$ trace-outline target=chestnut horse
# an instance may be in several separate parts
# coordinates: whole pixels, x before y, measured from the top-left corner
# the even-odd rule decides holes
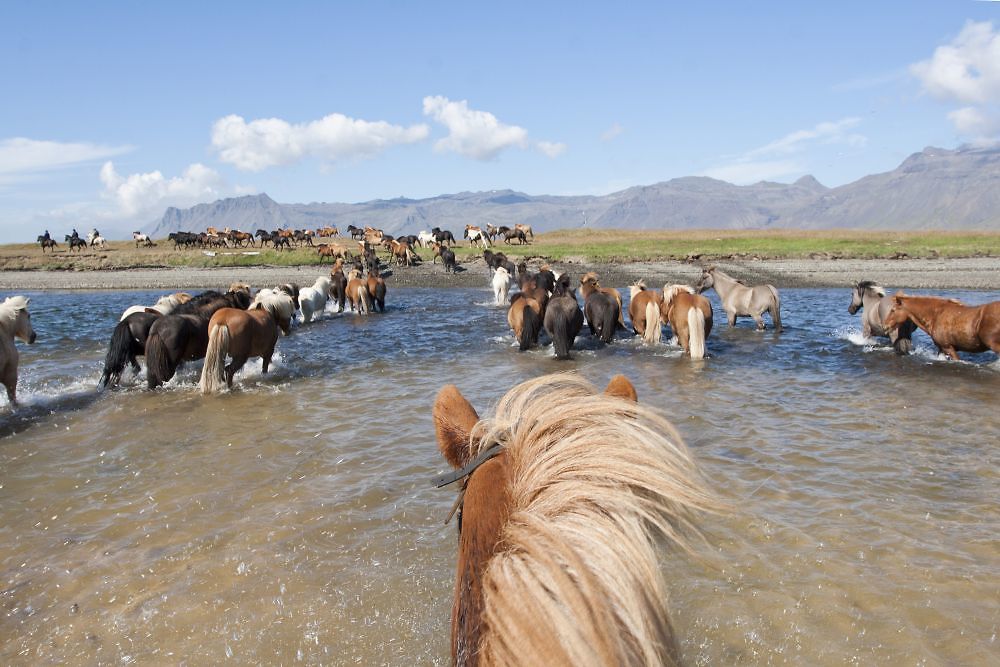
[[[639,280],[630,287],[630,294],[629,315],[636,335],[641,336],[645,342],[653,344],[659,343],[661,338],[661,329],[660,325],[662,296],[654,290],[647,289],[643,281]]]
[[[893,306],[883,323],[886,328],[899,327],[909,320],[925,331],[931,338],[940,351],[955,360],[959,360],[958,351],[977,353],[991,350],[1000,355],[1000,300],[978,306],[968,306],[956,300],[923,296],[909,296],[900,291],[893,296]]]
[[[686,285],[664,285],[661,309],[662,322],[669,324],[681,347],[694,359],[702,359],[705,355],[705,341],[711,330],[713,321],[713,313],[710,301],[703,296],[694,293],[694,289]]]
[[[356,310],[361,314],[368,314],[372,312],[372,302],[367,282],[362,276],[361,272],[356,269],[352,269],[347,275],[346,298],[350,305],[352,311]]]
[[[280,331],[288,336],[294,307],[291,296],[279,290],[264,289],[259,292],[249,310],[234,308],[221,308],[213,314],[209,323],[208,344],[200,381],[201,392],[207,394],[221,392],[224,383],[231,390],[234,376],[250,357],[262,356],[262,371],[266,375]],[[224,364],[228,355],[233,358],[229,365]]]
[[[17,405],[16,396],[16,386],[18,377],[19,355],[14,342],[16,337],[29,344],[33,344],[36,340],[36,335],[31,324],[30,315],[27,309],[30,299],[23,296],[14,296],[6,298],[0,305],[0,380],[6,389],[8,399],[12,408]]]
[[[542,328],[543,313],[541,304],[535,299],[528,296],[523,292],[519,292],[512,297],[510,307],[508,311],[508,322],[514,332],[515,337],[519,344],[519,350],[524,351],[536,345]]]
[[[492,418],[482,420],[456,387],[448,384],[437,395],[433,415],[439,450],[456,471],[435,480],[437,486],[464,480],[457,506],[459,541],[451,627],[452,658],[457,665],[656,665],[677,663],[679,652],[669,617],[666,588],[659,561],[666,542],[684,550],[699,514],[725,509],[702,480],[695,462],[672,425],[655,411],[637,404],[634,386],[622,376],[613,377],[604,394],[575,374],[554,374],[530,380],[510,390],[500,401]]]

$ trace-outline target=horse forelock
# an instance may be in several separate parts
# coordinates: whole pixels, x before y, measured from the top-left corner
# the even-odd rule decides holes
[[[593,650],[609,664],[659,663],[675,657],[667,612],[665,587],[657,564],[661,537],[686,550],[696,512],[720,510],[720,505],[702,481],[693,461],[673,426],[655,412],[635,403],[599,393],[590,383],[571,373],[533,379],[511,390],[500,401],[493,417],[479,421],[472,431],[470,454],[474,455],[494,443],[504,443],[509,482],[510,518],[503,530],[503,550],[491,560],[484,575],[483,650],[489,663],[556,661],[574,665],[592,662]],[[476,517],[466,516],[467,531]]]

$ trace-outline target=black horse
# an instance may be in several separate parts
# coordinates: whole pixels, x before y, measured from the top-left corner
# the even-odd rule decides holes
[[[455,253],[451,249],[444,245],[440,245],[439,253],[445,268],[446,273],[455,273],[457,268],[457,263]]]
[[[153,389],[170,380],[184,361],[199,359],[205,357],[208,341],[208,324],[211,317],[220,308],[227,307],[247,309],[251,301],[249,293],[241,290],[224,294],[214,291],[205,292],[178,307],[170,314],[155,320],[150,328],[145,347],[145,354],[147,366],[147,386]]]
[[[113,332],[106,357],[104,369],[99,385],[103,387],[114,386],[118,384],[124,371],[126,364],[130,365],[134,373],[138,374],[141,369],[136,357],[145,355],[145,347],[150,329],[155,321],[162,315],[158,312],[150,308],[145,311],[131,314],[117,324]]]
[[[455,239],[451,231],[443,230],[435,226],[431,231],[435,239],[435,241],[442,244],[446,242],[449,246],[455,244]]]
[[[70,250],[78,249],[81,250],[87,247],[87,242],[83,239],[78,236],[65,235],[65,240],[69,245]],[[44,247],[43,250],[44,253]]]
[[[44,254],[46,248],[50,249],[54,252],[55,248],[59,246],[55,241],[46,235],[39,235],[36,241],[40,244]]]
[[[571,287],[569,277],[563,273],[556,282],[553,295],[549,300],[546,307],[544,319],[544,327],[552,340],[557,358],[562,359],[570,359],[569,351],[572,347],[576,338],[583,326],[584,318]]]

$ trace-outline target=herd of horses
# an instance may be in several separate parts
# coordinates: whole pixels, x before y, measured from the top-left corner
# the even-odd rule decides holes
[[[659,412],[640,405],[635,387],[623,376],[615,376],[602,392],[574,373],[555,373],[523,382],[502,396],[491,417],[483,419],[453,384],[440,389],[432,413],[439,451],[453,471],[434,479],[435,486],[461,485],[450,516],[457,514],[458,546],[451,620],[451,654],[456,665],[523,664],[652,665],[678,663],[681,653],[671,624],[661,560],[664,544],[686,551],[704,516],[730,510],[705,480],[676,430]],[[236,283],[226,292],[168,294],[153,305],[129,308],[114,329],[101,384],[116,385],[125,367],[144,354],[150,389],[169,380],[183,362],[205,357],[199,385],[203,393],[221,392],[250,357],[261,357],[266,372],[280,334],[288,335],[297,309],[304,325],[332,299],[366,314],[386,294],[383,276],[338,262],[332,271],[304,289],[289,283],[252,292],[248,285]],[[971,307],[952,299],[887,293],[868,280],[854,287],[849,312],[861,310],[864,334],[889,337],[898,352],[909,351],[914,328],[925,330],[942,352],[956,359],[958,351],[1000,353],[1000,301]],[[714,287],[731,324],[739,317],[751,317],[761,329],[767,312],[776,330],[781,328],[779,292],[772,286],[748,287],[710,266],[695,286],[666,285],[661,293],[638,282],[630,287],[629,317],[636,334],[653,343],[666,323],[691,357],[704,356],[704,340],[712,326],[712,307],[700,293]],[[536,274],[515,266],[520,290],[510,298],[508,318],[523,350],[543,327],[552,337],[557,356],[566,357],[584,323],[605,343],[624,323],[621,292],[601,286],[598,275],[585,273],[574,291],[571,278],[543,266]],[[18,358],[13,338],[35,342],[26,297],[13,295],[0,304],[0,376],[14,405]],[[506,303],[513,274],[506,260],[493,256],[496,303]]]

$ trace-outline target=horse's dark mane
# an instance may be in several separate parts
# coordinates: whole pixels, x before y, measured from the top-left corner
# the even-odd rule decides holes
[[[857,288],[862,291],[879,286],[877,282],[869,280],[864,280],[857,283]]]
[[[224,294],[214,290],[210,290],[195,296],[188,302],[177,307],[171,314],[201,314],[206,307],[216,304],[220,301],[231,307],[245,309],[249,307],[251,300],[248,294],[244,292],[228,292]]]

